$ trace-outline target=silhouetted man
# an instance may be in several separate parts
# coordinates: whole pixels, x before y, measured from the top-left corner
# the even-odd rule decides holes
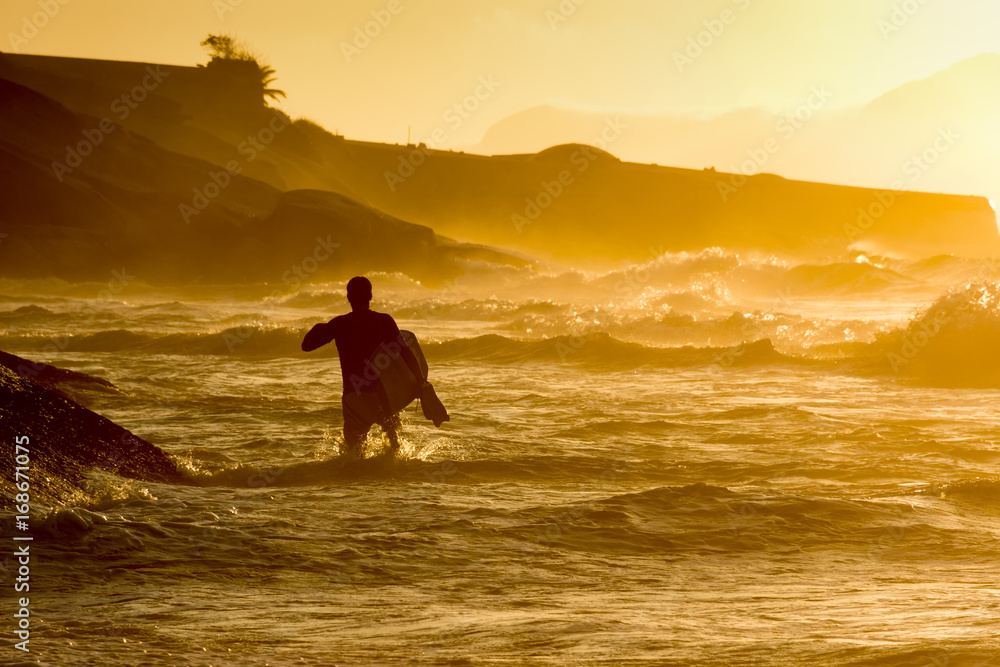
[[[372,425],[378,422],[385,431],[393,449],[399,448],[398,431],[400,425],[398,415],[389,410],[378,376],[378,370],[372,363],[373,357],[381,351],[391,350],[393,354],[399,354],[417,379],[413,392],[415,397],[420,397],[422,374],[416,358],[403,339],[395,322],[390,315],[371,311],[372,285],[368,279],[360,276],[351,279],[347,285],[347,297],[353,312],[335,318],[324,324],[316,324],[302,341],[303,351],[312,351],[332,341],[336,341],[343,379],[344,440],[347,451],[357,455],[361,455],[361,445]]]

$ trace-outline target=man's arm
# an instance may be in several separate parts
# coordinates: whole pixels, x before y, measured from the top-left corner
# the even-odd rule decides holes
[[[321,323],[317,324],[307,333],[302,342],[301,347],[303,351],[309,352],[329,343],[335,339],[337,331],[335,324],[336,318],[327,323]]]

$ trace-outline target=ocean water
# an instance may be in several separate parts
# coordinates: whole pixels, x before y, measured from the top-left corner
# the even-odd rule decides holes
[[[129,285],[109,298],[102,286],[10,281],[0,284],[0,349],[109,379],[119,390],[70,389],[79,401],[169,452],[184,468],[188,485],[150,484],[95,470],[65,507],[35,509],[31,658],[52,665],[867,665],[941,667],[1000,665],[1000,449],[1000,303],[996,263],[943,257],[908,261],[858,255],[813,264],[713,251],[665,256],[607,273],[498,271],[472,266],[465,278],[430,288],[393,275],[375,275],[375,306],[418,335],[431,365],[431,379],[453,420],[437,430],[411,407],[405,414],[404,448],[394,457],[374,429],[362,462],[340,458],[340,370],[333,349],[305,355],[297,347],[307,327],[346,310],[342,285],[182,290]]]

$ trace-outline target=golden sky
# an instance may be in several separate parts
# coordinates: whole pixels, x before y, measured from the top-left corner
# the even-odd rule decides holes
[[[402,143],[410,126],[417,141],[439,127],[447,131],[446,147],[474,144],[493,123],[521,110],[547,104],[599,111],[694,112],[713,115],[735,107],[760,106],[778,109],[799,105],[812,86],[825,85],[837,93],[833,105],[859,105],[904,82],[925,77],[973,55],[1000,51],[1000,2],[989,0],[519,0],[492,1],[462,0],[5,0],[0,7],[4,51],[194,65],[208,60],[199,43],[209,33],[231,33],[248,42],[278,71],[278,86],[289,94],[282,107],[295,117],[308,117],[351,138]]]

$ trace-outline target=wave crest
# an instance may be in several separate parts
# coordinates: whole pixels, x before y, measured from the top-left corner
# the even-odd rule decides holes
[[[906,329],[891,335],[882,340],[888,362],[894,371],[907,374],[932,385],[962,387],[1000,387],[1000,285],[995,280],[966,285],[952,290],[911,321]]]

